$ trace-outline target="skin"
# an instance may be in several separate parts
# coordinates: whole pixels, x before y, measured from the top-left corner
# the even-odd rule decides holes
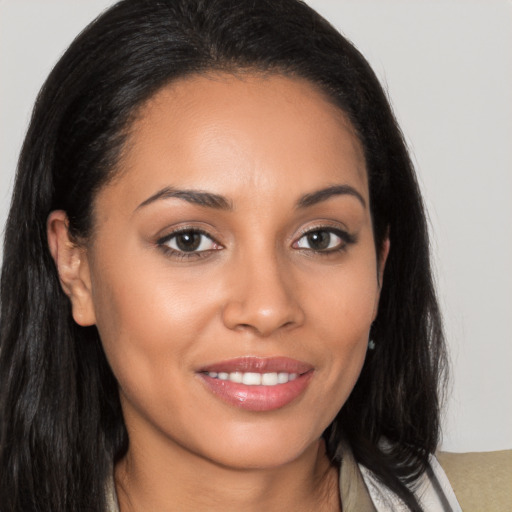
[[[310,83],[299,79],[245,74],[196,76],[181,80],[159,91],[140,111],[119,166],[119,176],[100,191],[95,199],[95,236],[83,247],[69,241],[65,212],[52,212],[48,222],[50,249],[58,267],[62,285],[72,302],[74,320],[81,325],[97,324],[108,360],[119,383],[123,412],[130,439],[128,454],[116,467],[115,480],[122,511],[161,510],[340,510],[336,470],[327,460],[321,434],[340,410],[358,378],[366,353],[370,326],[377,312],[382,272],[389,245],[386,241],[378,259],[374,246],[367,179],[361,146],[344,114]],[[296,400],[274,411],[250,412],[222,401],[210,391],[196,372],[206,365],[242,356],[290,357],[313,366],[310,384]],[[221,194],[231,206],[230,210],[201,206],[177,197],[163,197],[140,206],[165,187]],[[201,252],[183,254],[169,251],[177,239],[161,241],[179,227],[205,230]],[[348,186],[357,193],[332,195],[307,207],[296,207],[301,197],[335,185]],[[324,251],[313,250],[304,232],[322,230],[332,247]],[[332,229],[349,233],[349,243],[336,236]]]

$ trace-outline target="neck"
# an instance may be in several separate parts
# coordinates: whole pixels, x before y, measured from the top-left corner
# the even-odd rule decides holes
[[[115,467],[115,481],[121,512],[139,512],[145,510],[158,510],[164,512],[183,510],[206,511],[231,511],[291,510],[295,512],[315,510],[322,511],[339,511],[338,470],[328,462],[323,441],[319,440],[313,444],[297,459],[279,467],[260,469],[243,469],[225,467],[190,453],[173,449],[171,454],[164,454],[160,448],[156,453],[145,445],[144,450],[138,450],[136,444],[131,443],[128,453]]]

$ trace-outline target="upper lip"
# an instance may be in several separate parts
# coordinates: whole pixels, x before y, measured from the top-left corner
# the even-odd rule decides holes
[[[267,357],[246,356],[209,364],[201,368],[198,372],[224,372],[228,373],[235,372],[244,372],[267,373],[279,372],[303,374],[313,369],[313,365],[287,357]]]

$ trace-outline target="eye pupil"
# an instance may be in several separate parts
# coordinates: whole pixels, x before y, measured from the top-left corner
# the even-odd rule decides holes
[[[182,233],[176,236],[176,246],[182,251],[187,252],[191,252],[197,250],[201,242],[201,233],[186,232],[188,233]]]
[[[309,244],[312,249],[319,250],[327,249],[330,245],[330,241],[331,236],[329,232],[325,231],[316,231],[308,234],[307,239]]]

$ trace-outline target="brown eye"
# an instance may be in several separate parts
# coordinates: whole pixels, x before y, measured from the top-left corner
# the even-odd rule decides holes
[[[352,236],[347,233],[340,230],[328,229],[317,229],[305,233],[294,245],[294,247],[318,252],[329,252],[343,249],[348,244],[354,241]]]
[[[181,233],[175,237],[175,242],[178,249],[182,251],[189,252],[197,250],[201,243],[201,239],[203,235],[196,233],[190,232],[192,233]]]
[[[172,234],[159,242],[162,245],[164,245],[176,252],[188,253],[201,252],[217,249],[220,247],[207,234],[194,230],[188,230]]]
[[[310,233],[306,235],[307,242],[310,248],[316,250],[324,250],[330,248],[332,234],[325,231],[315,231],[317,232]]]

